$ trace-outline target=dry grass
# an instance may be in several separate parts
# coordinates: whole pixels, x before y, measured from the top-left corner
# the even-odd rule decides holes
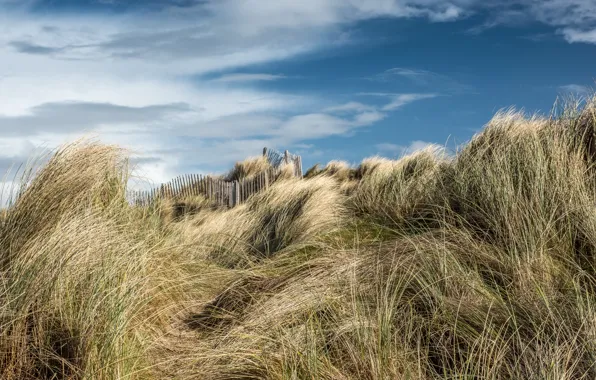
[[[202,199],[185,199],[180,204],[148,208],[130,207],[124,200],[126,163],[118,149],[82,142],[63,148],[35,175],[14,204],[4,211],[0,235],[2,258],[0,323],[0,377],[8,379],[46,378],[93,379],[233,379],[591,379],[596,377],[596,160],[596,101],[579,108],[569,108],[557,118],[529,117],[513,112],[502,112],[452,158],[430,148],[393,161],[373,156],[356,168],[335,161],[301,180],[287,177],[232,210],[213,209]],[[234,172],[238,179],[260,170],[257,161],[237,165]]]
[[[243,161],[236,163],[234,167],[225,177],[225,181],[230,181],[241,180],[245,178],[249,178],[267,170],[271,167],[270,163],[265,156],[257,156],[248,158]]]
[[[347,181],[353,178],[353,170],[348,162],[335,160],[329,162],[322,171],[321,174],[335,178],[342,182]]]
[[[205,197],[200,195],[195,196],[190,196],[171,198],[161,198],[157,200],[157,204],[153,205],[158,214],[161,221],[166,225],[174,222],[178,222],[184,218],[190,216],[195,215],[205,210],[216,210],[218,206]]]
[[[404,157],[396,161],[378,158],[369,158],[362,163],[358,170],[361,176],[359,183],[352,196],[354,206],[359,213],[365,217],[373,219],[386,225],[401,224],[428,199],[430,194],[435,191],[436,183],[445,160],[436,148],[427,148]]]
[[[209,257],[224,266],[245,266],[264,257],[268,257],[292,245],[311,243],[320,235],[326,234],[340,226],[341,219],[345,214],[345,197],[340,194],[334,181],[324,178],[306,180],[292,179],[277,182],[266,191],[253,196],[245,203],[232,209],[200,213],[179,226],[185,240],[197,246]]]
[[[0,332],[0,371],[2,379],[103,377],[112,378],[135,369],[142,360],[142,347],[137,333],[148,280],[142,277],[146,272],[146,258],[151,251],[150,242],[135,238],[120,210],[125,207],[124,192],[125,166],[120,152],[115,148],[92,144],[75,143],[60,150],[35,177],[7,213],[0,232],[3,263],[0,317],[2,328]]]

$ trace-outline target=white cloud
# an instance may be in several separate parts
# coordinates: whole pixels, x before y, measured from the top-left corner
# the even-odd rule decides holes
[[[211,81],[214,82],[240,82],[263,81],[272,81],[287,78],[286,76],[282,75],[269,74],[247,73],[236,73],[234,74],[229,74],[223,75]]]
[[[570,28],[564,28],[560,32],[568,42],[573,43],[589,43],[596,44],[596,28],[591,30],[581,30]]]
[[[481,25],[469,31],[473,33],[478,33],[490,28],[500,25],[525,25],[533,21],[537,21],[556,28],[559,33],[569,42],[596,43],[596,2],[591,0],[498,0],[487,2],[473,0],[468,2],[466,9],[474,8],[489,11],[489,19]]]
[[[392,17],[399,18],[424,17],[434,21],[450,21],[465,16],[467,12],[457,4],[465,1],[415,0],[404,1],[382,0],[370,0],[366,1],[354,0],[337,1],[333,0],[306,0],[302,1],[282,0],[273,2],[258,0],[219,0],[210,3],[209,8],[218,15],[218,19],[239,27],[245,33],[252,33],[256,34],[265,30],[279,28],[283,29],[298,28],[319,27],[346,23],[378,17]]]
[[[45,132],[54,130],[63,133],[82,131],[82,125],[89,130],[95,130],[105,126],[137,125],[143,127],[166,121],[177,114],[192,111],[186,103],[177,103],[139,107],[132,107],[115,105],[107,103],[69,102],[57,102],[55,103],[45,103],[31,108],[28,115],[14,116],[0,116],[0,128],[5,136],[33,136]]]
[[[392,97],[391,102],[382,107],[382,111],[391,111],[397,109],[406,105],[413,102],[420,100],[434,98],[438,96],[438,94],[397,94]]]
[[[369,125],[381,120],[385,118],[387,114],[375,111],[371,111],[369,112],[364,112],[357,115],[354,119],[354,123],[358,126],[365,125]]]
[[[532,15],[539,21],[552,25],[559,26],[578,26],[582,25],[587,26],[591,24],[593,26],[596,21],[596,3],[592,0],[525,0],[520,2],[527,6]]]
[[[382,120],[386,115],[375,110],[370,112],[364,112],[356,114],[353,118],[344,118],[322,113],[316,113],[294,116],[282,124],[277,133],[281,141],[304,140],[309,140],[338,135],[345,135],[350,133],[359,128],[371,125],[378,121]]]
[[[405,79],[410,84],[417,85],[420,89],[424,89],[426,91],[431,90],[436,92],[453,93],[468,93],[473,91],[472,87],[461,83],[451,77],[430,71],[418,69],[397,67],[387,70],[368,79],[375,81],[386,82],[387,83]]]
[[[376,110],[374,106],[368,105],[358,102],[353,101],[339,105],[333,106],[325,108],[324,111],[330,113],[348,113],[355,112],[372,111]]]

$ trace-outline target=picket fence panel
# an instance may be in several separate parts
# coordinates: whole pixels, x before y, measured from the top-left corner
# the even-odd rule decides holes
[[[199,174],[189,174],[178,176],[169,182],[146,191],[129,191],[127,197],[132,204],[140,206],[147,206],[159,199],[170,199],[174,200],[186,197],[202,196],[211,200],[220,206],[231,208],[245,202],[253,195],[267,188],[277,180],[283,174],[285,165],[292,165],[293,175],[299,178],[303,177],[301,156],[290,154],[287,150],[283,153],[269,148],[263,148],[263,154],[271,164],[271,168],[254,176],[234,181],[227,181],[222,178]]]

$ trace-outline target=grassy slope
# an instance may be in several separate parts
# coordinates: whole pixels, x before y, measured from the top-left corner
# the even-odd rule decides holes
[[[579,111],[569,110],[556,119],[526,118],[514,113],[500,114],[452,158],[431,149],[395,161],[371,157],[355,169],[339,161],[309,172],[307,180],[285,179],[232,211],[208,207],[204,199],[184,200],[186,215],[171,217],[172,202],[163,202],[144,209],[131,207],[124,201],[125,161],[119,149],[82,142],[67,146],[54,156],[4,215],[1,226],[0,379],[54,378],[127,379],[258,379],[431,379],[436,378],[571,379],[596,377],[596,217],[595,208],[596,102]],[[264,164],[254,159],[229,175],[246,176]]]

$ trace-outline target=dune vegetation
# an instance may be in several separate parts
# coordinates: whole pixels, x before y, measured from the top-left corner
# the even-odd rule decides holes
[[[527,116],[514,111],[501,112],[467,143],[450,155],[434,146],[395,160],[371,156],[356,167],[339,161],[310,169],[304,179],[284,178],[232,210],[214,206],[205,198],[157,201],[145,208],[126,202],[126,185],[130,176],[126,154],[117,147],[82,141],[61,148],[41,166],[23,178],[19,195],[2,214],[0,226],[1,280],[0,298],[0,379],[595,379],[596,374],[596,100],[546,116]],[[268,165],[261,158],[237,164],[227,177],[237,179],[256,174]]]

